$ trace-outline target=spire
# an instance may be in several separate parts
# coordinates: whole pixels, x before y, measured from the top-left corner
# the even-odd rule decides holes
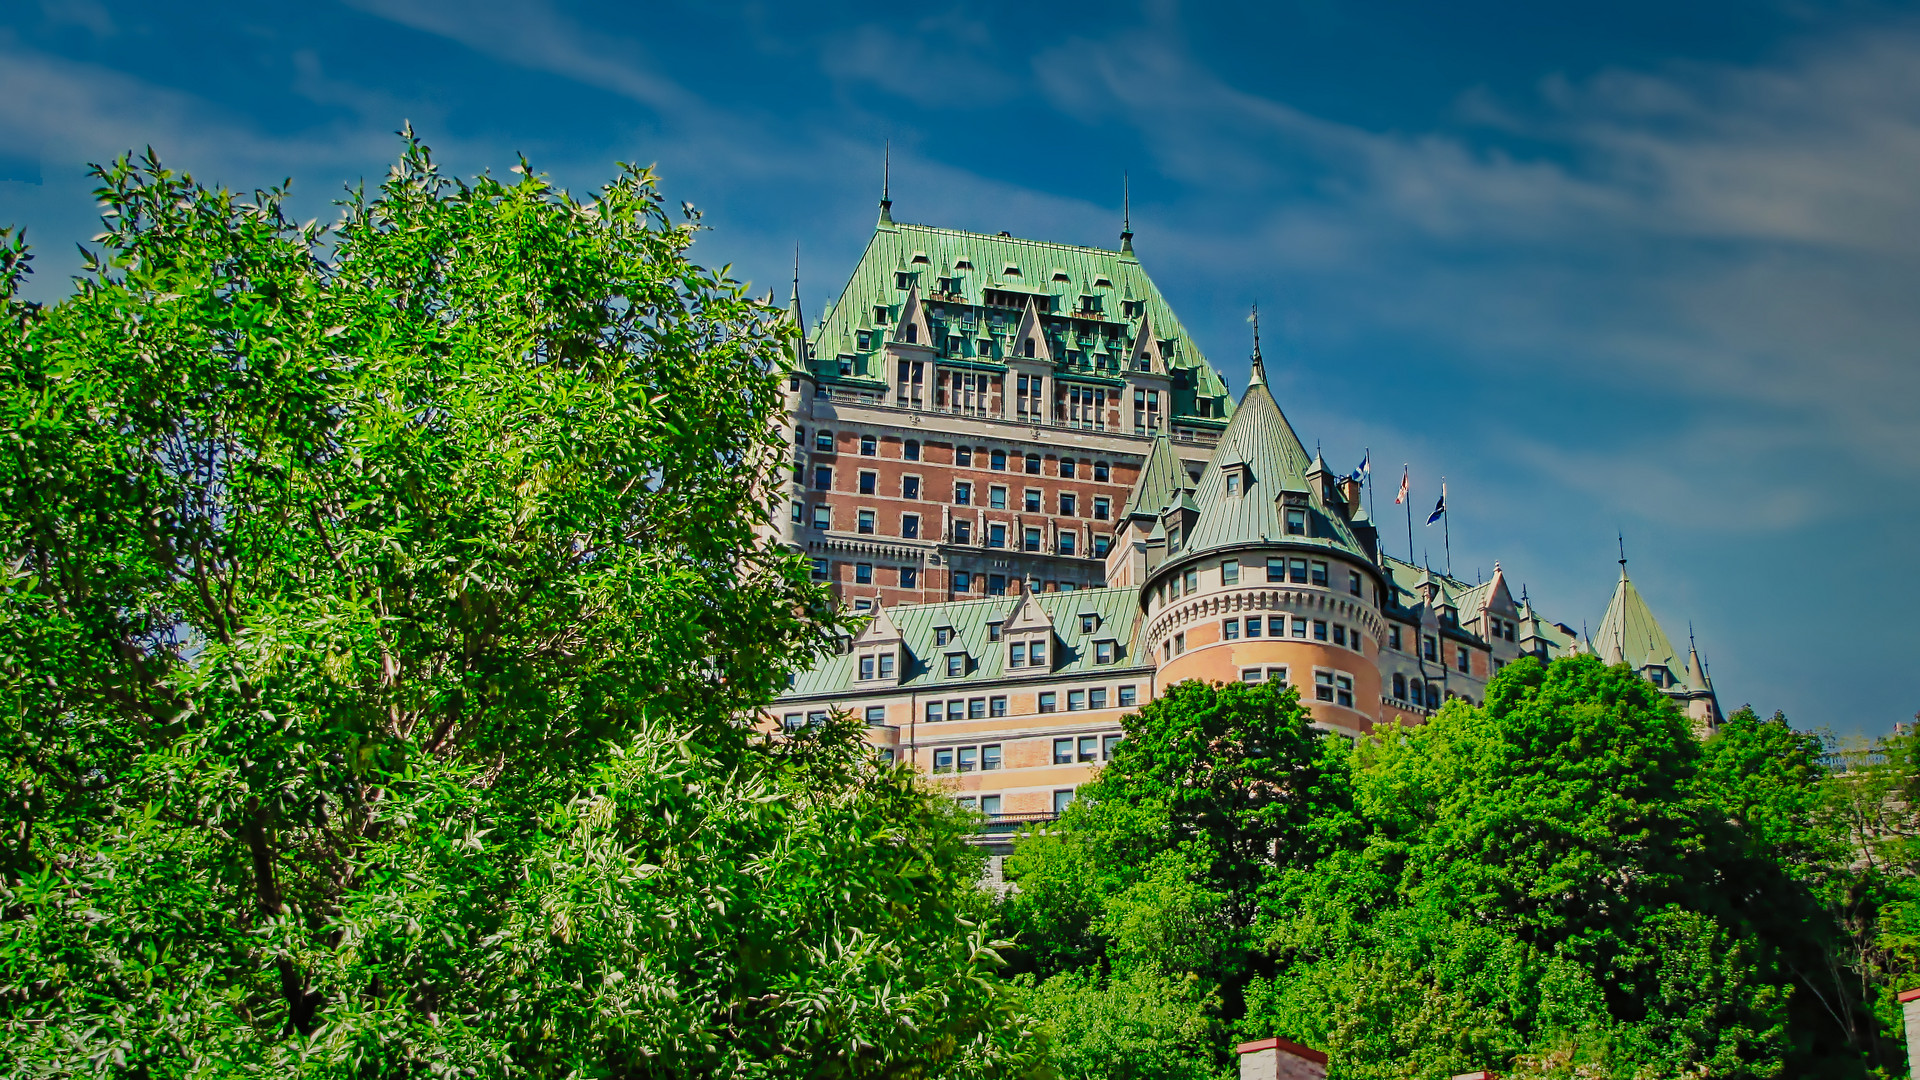
[[[890,139],[883,146],[883,194],[879,204],[880,208],[879,223],[885,225],[892,225],[890,191]]]
[[[1130,182],[1127,173],[1123,171],[1123,227],[1121,233],[1121,252],[1129,254],[1133,253],[1133,234],[1130,224]]]
[[[1251,357],[1251,374],[1249,388],[1255,385],[1264,385],[1265,379],[1263,360],[1260,348],[1258,324],[1258,310],[1257,301],[1253,303],[1249,320],[1253,329],[1253,347]]]
[[[794,350],[795,370],[804,371],[806,367],[807,352],[806,327],[802,312],[799,288],[799,247],[796,243],[794,259],[794,274],[788,309],[788,316],[797,332],[797,338]]]

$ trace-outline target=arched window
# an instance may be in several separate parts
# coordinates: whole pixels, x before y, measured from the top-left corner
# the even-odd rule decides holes
[[[1422,704],[1424,700],[1424,691],[1423,684],[1420,679],[1415,678],[1410,681],[1408,694],[1403,697],[1417,706]]]
[[[1025,473],[1033,475],[1038,475],[1041,471],[1041,460],[1039,454],[1029,454],[1025,456]]]
[[[992,469],[998,471],[1004,471],[1006,467],[1006,455],[1005,451],[996,449],[991,452],[990,460]]]
[[[1392,684],[1392,695],[1397,700],[1406,700],[1407,694],[1407,682],[1403,674],[1394,674]]]
[[[1438,709],[1441,705],[1441,699],[1440,688],[1438,684],[1429,682],[1426,689],[1427,705],[1428,709]]]

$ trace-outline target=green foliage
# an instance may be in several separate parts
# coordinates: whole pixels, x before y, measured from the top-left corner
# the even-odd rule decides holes
[[[1052,1059],[1062,1080],[1226,1080],[1236,1074],[1235,1065],[1227,1060],[1216,999],[1207,993],[1198,977],[1170,975],[1146,965],[1106,978],[1092,971],[1067,971],[1053,976],[1029,990],[1027,1003],[1049,1041]]]
[[[1496,676],[1481,707],[1456,700],[1419,728],[1382,728],[1347,755],[1343,740],[1313,735],[1290,696],[1187,683],[1131,720],[1120,752],[1052,832],[1025,840],[1007,867],[1038,900],[1011,899],[1004,912],[1039,970],[1077,972],[1077,988],[1142,970],[1199,979],[1238,1038],[1286,1037],[1330,1051],[1335,1077],[1442,1077],[1486,1067],[1528,1076],[1864,1076],[1895,1061],[1868,966],[1847,951],[1846,904],[1863,905],[1855,844],[1835,824],[1839,782],[1825,771],[1821,741],[1743,709],[1703,742],[1660,692],[1633,672],[1582,656],[1545,666],[1523,659]],[[1851,820],[1888,822],[1898,764],[1883,778],[1864,773]],[[1878,909],[1876,945],[1891,962],[1910,910],[1899,903]],[[1888,881],[1908,874],[1910,851],[1890,840],[1878,848]]]
[[[686,260],[695,225],[670,221],[649,171],[629,168],[589,200],[574,199],[520,166],[517,180],[450,181],[413,140],[378,193],[353,193],[336,232],[285,220],[279,189],[239,198],[142,159],[98,169],[107,227],[72,298],[45,309],[12,300],[25,257],[15,237],[0,245],[7,364],[0,404],[0,715],[8,844],[0,852],[0,1051],[17,1075],[733,1075],[902,1076],[1019,1072],[1031,1051],[983,931],[965,820],[868,756],[852,723],[769,744],[745,721],[837,630],[799,561],[764,538],[785,327],[737,283]]]

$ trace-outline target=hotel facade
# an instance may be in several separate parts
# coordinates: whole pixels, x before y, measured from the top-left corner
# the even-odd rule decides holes
[[[1696,651],[1679,655],[1624,571],[1592,641],[1514,596],[1497,562],[1490,580],[1471,584],[1385,555],[1358,483],[1307,452],[1266,382],[1256,337],[1250,384],[1236,401],[1142,268],[1126,229],[1114,251],[894,222],[884,198],[876,230],[840,298],[803,334],[788,382],[787,427],[793,453],[779,538],[811,559],[814,577],[866,622],[838,653],[797,678],[771,711],[790,727],[845,709],[863,717],[882,751],[948,781],[956,797],[1007,824],[1057,815],[1122,737],[1121,717],[1186,678],[1295,685],[1317,726],[1356,737],[1380,723],[1418,724],[1450,698],[1482,701],[1487,682],[1505,663],[1591,651],[1639,670],[1703,728],[1719,722],[1718,701]],[[796,285],[789,316],[806,328]]]

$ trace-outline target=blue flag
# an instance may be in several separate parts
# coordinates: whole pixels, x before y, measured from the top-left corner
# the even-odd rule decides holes
[[[1429,526],[1440,520],[1446,512],[1446,490],[1444,482],[1442,493],[1426,523]]]
[[[1363,455],[1363,459],[1348,479],[1358,482],[1365,482],[1370,476],[1370,450]]]

